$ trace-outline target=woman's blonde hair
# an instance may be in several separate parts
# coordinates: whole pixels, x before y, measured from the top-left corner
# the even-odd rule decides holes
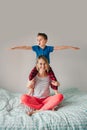
[[[38,61],[41,59],[43,59],[47,65],[46,71],[48,72],[50,67],[48,62],[47,58],[42,55],[38,57],[36,61],[36,67],[38,72],[39,70],[38,65]]]

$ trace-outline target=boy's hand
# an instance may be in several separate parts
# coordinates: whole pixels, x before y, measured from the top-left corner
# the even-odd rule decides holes
[[[75,47],[70,48],[74,50],[79,50],[81,48]]]
[[[12,48],[7,48],[7,50],[14,50],[16,48],[14,47]]]
[[[18,46],[19,47],[15,47],[9,48],[12,50],[18,49],[22,49],[22,48]]]
[[[54,80],[50,83],[52,83],[52,85],[56,86],[60,86],[60,83],[58,81],[54,81]]]
[[[18,48],[16,47],[12,47],[12,48],[7,49],[9,50],[14,50]]]
[[[16,47],[12,47],[12,48],[9,49],[12,50],[16,49]]]

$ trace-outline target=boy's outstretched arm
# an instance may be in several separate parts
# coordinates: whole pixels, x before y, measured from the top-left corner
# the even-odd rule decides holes
[[[54,50],[58,50],[69,49],[75,50],[79,50],[81,48],[70,46],[54,46]]]
[[[20,49],[28,50],[32,50],[32,46],[18,46],[10,48],[11,50]]]

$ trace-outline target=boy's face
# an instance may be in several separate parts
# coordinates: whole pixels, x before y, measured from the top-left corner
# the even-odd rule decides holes
[[[45,47],[45,46],[47,42],[46,38],[45,40],[43,36],[37,36],[37,42],[40,47]]]

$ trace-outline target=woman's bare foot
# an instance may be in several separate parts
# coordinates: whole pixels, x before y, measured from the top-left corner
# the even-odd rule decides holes
[[[30,116],[35,113],[39,112],[39,110],[34,110],[36,111],[26,112],[29,116]]]
[[[58,107],[59,106],[55,106],[52,110],[53,111],[57,111]]]
[[[29,112],[26,112],[27,115],[31,116],[33,113],[33,111]]]

